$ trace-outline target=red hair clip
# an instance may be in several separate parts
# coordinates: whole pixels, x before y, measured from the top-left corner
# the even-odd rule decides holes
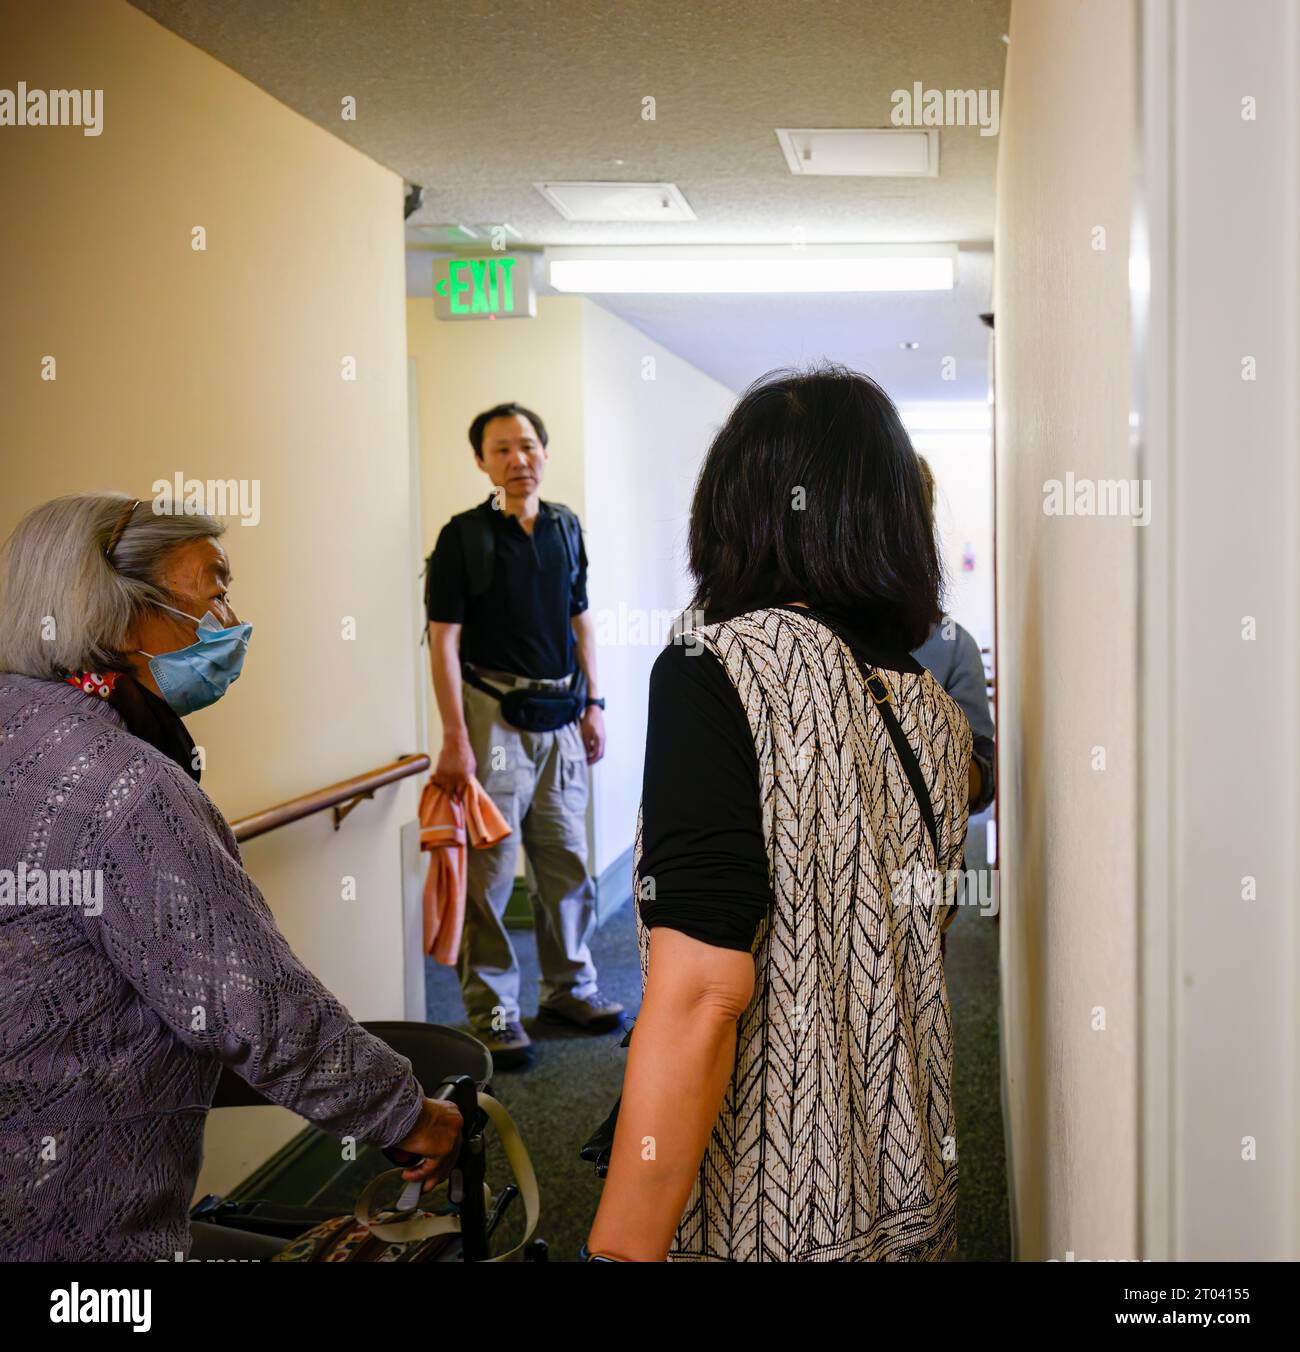
[[[65,678],[66,682],[79,688],[85,693],[108,698],[112,692],[121,674],[116,672],[109,672],[102,675],[91,672],[73,673]]]

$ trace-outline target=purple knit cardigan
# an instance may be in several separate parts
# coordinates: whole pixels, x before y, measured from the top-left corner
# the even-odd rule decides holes
[[[204,792],[171,759],[130,733],[109,703],[65,683],[0,673],[0,1260],[151,1260],[189,1253],[188,1209],[201,1162],[204,1123],[223,1063],[268,1097],[338,1136],[389,1146],[407,1135],[419,1117],[422,1095],[409,1063],[364,1029],[292,952],[241,859],[230,828]],[[86,871],[87,882],[102,878],[101,904],[41,904],[31,879],[56,870]]]

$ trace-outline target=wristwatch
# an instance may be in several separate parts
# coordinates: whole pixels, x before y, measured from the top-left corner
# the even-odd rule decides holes
[[[604,711],[606,707],[606,700],[604,697],[598,698],[592,698],[590,697],[585,700],[584,707],[590,706],[594,705]]]
[[[579,1253],[579,1261],[587,1263],[594,1262],[615,1262],[620,1261],[601,1255],[595,1255],[591,1254],[585,1242],[581,1247]]]

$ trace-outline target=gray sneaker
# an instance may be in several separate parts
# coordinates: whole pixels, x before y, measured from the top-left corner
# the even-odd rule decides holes
[[[598,990],[585,997],[579,997],[567,992],[554,996],[539,1007],[538,1018],[544,1022],[568,1024],[592,1033],[609,1031],[620,1026],[624,1009],[623,1004],[605,997]]]
[[[475,1036],[487,1047],[492,1056],[494,1068],[504,1070],[530,1066],[535,1058],[532,1041],[519,1021],[507,1023],[504,1029],[497,1031],[476,1032]]]

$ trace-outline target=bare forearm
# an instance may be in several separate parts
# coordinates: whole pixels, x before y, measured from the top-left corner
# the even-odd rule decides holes
[[[431,628],[429,645],[434,690],[443,730],[444,739],[463,736],[466,731],[462,699],[462,680],[459,661],[459,636],[437,635]]]
[[[736,1014],[703,1001],[689,1006],[665,1000],[646,1000],[631,1045],[609,1174],[589,1241],[590,1251],[625,1261],[663,1261],[683,1213],[735,1066]]]
[[[597,667],[595,629],[589,611],[585,611],[574,617],[571,622],[576,642],[576,661],[579,668],[585,676],[588,696],[592,698],[599,698],[600,694]]]

